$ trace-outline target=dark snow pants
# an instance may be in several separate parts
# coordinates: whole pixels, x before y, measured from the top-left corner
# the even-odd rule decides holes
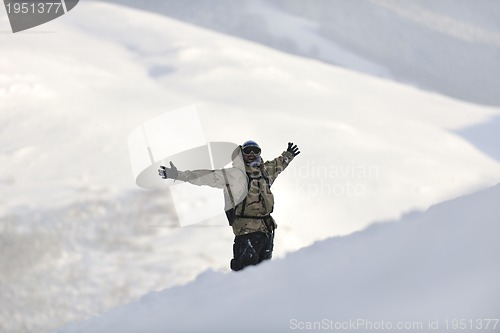
[[[256,265],[264,260],[271,259],[272,255],[273,247],[274,233],[254,232],[248,234],[234,237],[233,252],[234,257],[231,261],[230,266],[233,271],[238,271],[250,265]]]

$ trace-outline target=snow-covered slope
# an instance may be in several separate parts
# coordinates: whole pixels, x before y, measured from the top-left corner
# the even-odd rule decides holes
[[[488,190],[433,206],[427,212],[406,214],[400,221],[374,225],[363,231],[344,237],[328,239],[289,255],[285,258],[246,269],[242,272],[226,274],[208,271],[188,285],[146,295],[136,302],[116,309],[98,318],[62,329],[59,333],[198,332],[284,332],[315,327],[317,331],[343,327],[345,331],[355,330],[364,331],[445,331],[453,325],[471,333],[489,321],[489,331],[500,329],[500,256],[500,244],[497,238],[500,231],[499,215],[500,184]]]
[[[188,1],[166,0],[160,1],[140,0],[109,0],[114,2],[148,10],[218,31],[250,40],[287,52],[316,59],[358,71],[395,80],[471,102],[500,106],[500,96],[496,89],[500,84],[500,3],[494,0],[463,1],[449,0],[361,0],[357,1],[331,0],[304,1],[300,0],[243,0],[239,1],[221,0]]]
[[[425,209],[432,204],[500,182],[500,165],[455,133],[459,130],[481,124],[499,115],[499,109],[477,106],[320,62],[286,54],[262,46],[205,30],[161,16],[99,2],[81,2],[76,10],[31,32],[0,35],[0,247],[0,332],[35,332],[58,327],[64,323],[97,314],[149,292],[189,281],[206,269],[226,270],[231,256],[232,234],[223,217],[212,227],[177,228],[168,191],[152,192],[136,189],[130,168],[126,141],[130,131],[145,120],[181,106],[197,102],[208,140],[240,142],[253,138],[262,145],[264,158],[272,158],[280,154],[290,139],[298,144],[303,152],[275,184],[277,232],[276,257],[328,237],[360,230],[375,220],[395,219],[408,210]],[[8,25],[4,12],[0,11],[0,24]]]

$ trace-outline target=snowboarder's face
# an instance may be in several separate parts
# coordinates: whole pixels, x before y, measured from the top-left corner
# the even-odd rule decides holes
[[[254,154],[256,153],[252,152],[249,154],[243,154],[244,163],[249,164],[253,162],[258,158],[259,154]]]
[[[243,157],[245,163],[248,164],[252,163],[253,162],[259,158],[261,151],[259,147],[255,146],[247,146],[242,149]]]

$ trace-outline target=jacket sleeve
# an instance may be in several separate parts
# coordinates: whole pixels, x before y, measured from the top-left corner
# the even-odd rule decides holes
[[[198,186],[210,186],[216,188],[223,189],[225,193],[225,207],[228,209],[235,205],[240,204],[246,196],[248,192],[248,180],[245,171],[235,167],[226,169],[210,170],[205,170],[179,171],[177,180],[185,181]]]
[[[274,181],[277,177],[289,164],[294,158],[294,156],[291,152],[285,151],[280,155],[280,156],[272,160],[268,161],[267,160],[264,164],[266,169],[269,175],[271,182],[275,182]]]
[[[227,185],[223,175],[222,170],[205,170],[201,169],[199,170],[194,170],[180,171],[177,179],[183,181],[188,182],[195,185],[201,186],[203,185],[218,188],[223,188]]]

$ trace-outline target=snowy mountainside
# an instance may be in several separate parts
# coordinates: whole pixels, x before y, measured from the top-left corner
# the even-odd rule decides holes
[[[183,1],[169,0],[159,1],[137,0],[108,0],[116,3],[155,12],[207,28],[253,41],[293,54],[309,57],[354,70],[394,80],[471,102],[500,106],[500,96],[496,90],[500,83],[500,24],[500,3],[493,0],[466,1],[444,0],[437,1],[431,0],[414,1],[410,0],[364,0],[360,1],[326,0],[305,1],[299,0],[273,0],[269,1],[249,0],[237,1],[223,0]]]
[[[392,331],[399,325],[409,325],[415,331],[446,330],[446,319],[461,318],[469,325],[477,325],[477,320],[494,319],[498,330],[500,311],[500,267],[499,262],[500,244],[497,239],[500,232],[499,216],[500,184],[489,189],[433,206],[427,211],[408,214],[399,221],[372,225],[365,230],[348,236],[328,239],[279,259],[235,273],[205,272],[190,284],[146,295],[137,301],[85,322],[64,327],[57,333],[144,332],[152,333],[168,331],[183,332],[254,332],[264,330],[268,332],[285,332],[314,326],[329,329],[352,321],[360,331],[371,331],[367,323],[385,331]],[[467,326],[473,332],[477,326]],[[350,326],[339,326],[349,331]]]
[[[0,227],[0,271],[0,332],[38,332],[54,329],[70,321],[84,319],[133,300],[146,293],[190,281],[204,270],[228,271],[233,236],[222,214],[213,226],[177,228],[168,191],[149,192],[137,188],[131,173],[127,145],[128,133],[144,121],[175,108],[197,103],[208,141],[242,142],[251,138],[261,143],[265,160],[281,154],[290,139],[297,143],[303,152],[275,183],[277,232],[275,258],[324,238],[355,232],[378,220],[395,219],[411,209],[425,209],[435,203],[500,182],[500,164],[457,135],[456,131],[487,122],[500,114],[496,108],[475,105],[302,57],[293,56],[263,46],[196,27],[162,16],[107,3],[82,1],[76,10],[31,32],[0,35]],[[5,14],[0,10],[0,24],[8,24]]]
[[[263,143],[265,159],[280,155],[288,140],[295,140],[304,152],[276,185],[278,203],[276,214],[289,221],[291,208],[299,201],[308,204],[328,206],[333,199],[337,205],[333,217],[337,225],[325,221],[318,234],[344,234],[360,228],[376,219],[394,217],[407,209],[427,207],[431,204],[498,181],[499,165],[452,132],[487,121],[500,114],[499,109],[476,106],[314,61],[291,56],[254,44],[196,28],[156,15],[98,2],[88,2],[79,7],[78,15],[69,15],[48,25],[60,32],[41,37],[26,34],[14,39],[3,36],[2,69],[2,117],[5,125],[0,138],[5,144],[2,151],[3,183],[12,195],[1,207],[6,210],[25,205],[36,207],[60,206],[82,199],[111,198],[135,187],[130,171],[126,141],[129,132],[143,121],[179,106],[198,102],[207,140],[241,142],[250,137]],[[308,211],[298,212],[291,225],[304,229],[299,220],[324,220],[322,216]],[[122,20],[127,20],[131,34],[122,34]],[[69,49],[64,46],[72,39],[81,41]],[[37,52],[37,63],[32,62],[30,52]],[[353,206],[367,205],[365,210],[352,210]],[[302,246],[316,238],[317,234],[309,236]],[[359,185],[359,196],[352,192],[354,185]],[[375,206],[374,197],[385,198]],[[311,230],[302,230],[304,237]]]

